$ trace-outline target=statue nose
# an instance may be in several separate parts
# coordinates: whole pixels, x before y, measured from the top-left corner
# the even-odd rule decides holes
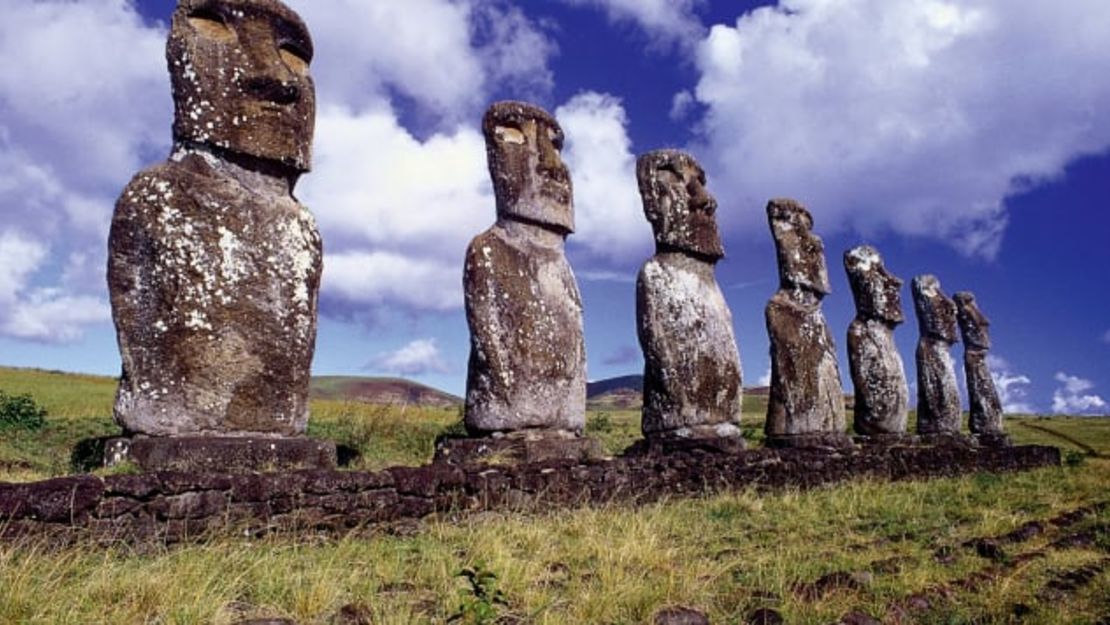
[[[300,96],[300,89],[296,84],[281,80],[276,77],[263,75],[250,78],[245,81],[243,86],[246,91],[258,99],[284,105],[296,102]]]

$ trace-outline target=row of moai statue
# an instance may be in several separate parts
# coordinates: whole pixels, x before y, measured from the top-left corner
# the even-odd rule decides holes
[[[475,437],[576,440],[585,426],[585,361],[580,298],[562,246],[574,227],[569,174],[558,155],[563,136],[557,122],[541,108],[518,102],[503,102],[491,106],[483,122],[498,211],[494,226],[474,239],[467,253],[464,280],[471,345],[465,412],[466,429]],[[642,429],[647,441],[731,440],[741,445],[741,368],[730,312],[713,273],[724,253],[715,218],[716,201],[707,191],[704,171],[691,155],[675,150],[658,150],[639,157],[637,175],[645,214],[653,229],[657,253],[642,266],[636,285],[637,330],[645,360]],[[769,446],[840,447],[855,444],[847,432],[844,398],[834,344],[820,307],[830,289],[823,246],[807,208],[792,200],[769,201],[767,213],[777,252],[781,286],[766,308],[772,367],[766,434]],[[927,274],[913,280],[913,295],[922,336],[918,352],[918,435],[930,442],[960,442],[961,406],[950,350],[958,325],[964,334],[972,433],[984,444],[1004,444],[1001,407],[985,361],[988,323],[970,293],[957,293],[954,302],[943,294],[936,278]],[[855,392],[854,431],[864,442],[907,443],[908,386],[892,332],[904,320],[899,292],[903,282],[888,272],[875,248],[860,245],[843,255],[858,313],[848,331],[848,349]]]
[[[231,452],[249,456],[304,437],[322,261],[322,241],[310,212],[292,195],[297,179],[310,168],[315,109],[311,38],[301,17],[277,0],[179,0],[166,48],[175,108],[172,156],[136,175],[117,202],[110,231],[108,281],[123,368],[114,413],[130,441],[179,439],[241,441]],[[497,210],[496,224],[473,240],[465,255],[464,294],[471,339],[464,422],[473,442],[546,443],[557,454],[591,454],[597,450],[584,438],[586,381],[581,298],[563,248],[574,227],[570,174],[559,156],[564,136],[556,120],[540,108],[515,101],[492,105],[482,121]],[[742,443],[740,432],[741,369],[730,313],[713,273],[724,252],[715,221],[716,202],[705,188],[705,173],[689,154],[663,149],[640,157],[636,171],[647,217],[655,234],[656,254],[642,267],[637,284],[637,327],[645,358],[643,432],[649,440],[714,439]],[[829,291],[822,246],[802,205],[777,199],[767,206],[780,264],[781,288],[766,309],[772,347],[772,386],[766,433],[773,444],[837,442],[844,438],[844,410],[836,358],[819,303]],[[875,251],[861,247],[845,256],[860,312],[848,336],[857,392],[856,430],[867,436],[899,435],[906,429],[906,385],[890,333],[902,319],[895,278],[886,273]],[[921,329],[919,429],[924,434],[955,434],[959,427],[959,402],[948,348],[955,339],[954,306],[931,277],[913,283]],[[966,343],[973,432],[1000,434],[1000,413],[985,361],[987,323],[968,294],[956,296]]]

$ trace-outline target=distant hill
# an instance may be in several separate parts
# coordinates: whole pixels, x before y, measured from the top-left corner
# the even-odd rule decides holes
[[[311,398],[316,399],[347,401],[356,401],[381,404],[403,404],[432,407],[452,407],[463,403],[461,398],[428,386],[404,379],[344,376],[318,376],[312,378],[311,389]]]
[[[587,387],[587,408],[593,410],[638,410],[642,405],[643,375],[627,375],[590,382]],[[759,386],[743,388],[743,408],[745,412],[760,414],[765,412],[769,393],[769,387]],[[849,407],[851,402],[848,397]]]

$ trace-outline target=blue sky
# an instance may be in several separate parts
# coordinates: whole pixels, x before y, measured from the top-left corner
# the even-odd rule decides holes
[[[769,369],[762,308],[777,286],[773,249],[762,209],[770,196],[792,196],[808,204],[826,244],[834,292],[824,304],[848,380],[843,336],[854,312],[841,261],[843,250],[860,243],[874,244],[897,276],[936,273],[947,291],[972,290],[993,322],[994,372],[1012,410],[1105,414],[1110,412],[1110,212],[1110,10],[1099,0],[785,0],[778,2],[703,0],[290,0],[308,23],[318,46],[313,68],[319,95],[315,164],[296,192],[319,220],[327,249],[315,373],[404,376],[461,393],[468,346],[461,296],[461,258],[467,241],[493,221],[494,209],[478,122],[487,104],[501,98],[530,99],[555,112],[568,136],[564,155],[574,178],[578,228],[567,249],[583,290],[590,378],[637,372],[642,365],[634,331],[634,275],[653,249],[635,186],[634,156],[659,147],[688,148],[707,168],[728,254],[717,273],[733,312],[747,386],[757,384]],[[0,364],[116,374],[119,366],[103,274],[111,206],[131,174],[169,154],[171,107],[163,50],[171,0],[8,0],[0,30],[0,252]],[[916,327],[910,318],[895,334],[912,383]]]

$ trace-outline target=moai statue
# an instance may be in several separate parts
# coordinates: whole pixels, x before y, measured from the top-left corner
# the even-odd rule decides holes
[[[637,283],[637,330],[645,361],[642,426],[646,439],[730,439],[738,446],[743,446],[739,427],[741,412],[741,368],[732,326],[732,316],[714,275],[714,267],[724,254],[715,219],[716,201],[705,189],[705,173],[691,155],[673,150],[658,150],[639,157],[636,171],[645,214],[653,229],[657,253],[642,266]]]
[[[542,109],[523,102],[494,103],[485,114],[483,124],[489,167],[496,199],[497,219],[493,226],[473,239],[467,250],[463,280],[466,314],[471,335],[464,422],[471,437],[482,441],[478,448],[462,439],[441,443],[436,455],[441,461],[466,462],[475,454],[496,453],[524,460],[580,455],[593,449],[592,442],[580,438],[585,426],[586,366],[580,293],[564,252],[565,238],[575,230],[570,175],[560,156],[564,134],[555,119]],[[500,449],[494,449],[491,440],[500,440]]]
[[[912,291],[920,335],[916,353],[916,363],[918,384],[917,427],[919,435],[944,442],[960,440],[961,408],[953,362],[950,353],[951,346],[958,341],[955,303],[942,292],[938,279],[932,275],[920,275],[912,280]]]
[[[901,357],[894,342],[893,332],[896,326],[904,322],[900,293],[903,282],[886,269],[876,248],[864,245],[853,248],[844,254],[844,263],[858,313],[848,328],[847,345],[850,369],[855,391],[854,414],[854,429],[856,433],[876,442],[894,442],[904,438],[908,414],[908,389]]]
[[[209,437],[239,437],[245,450],[252,444],[245,437],[266,438],[255,446],[280,454],[324,454],[317,459],[296,458],[295,464],[334,464],[334,444],[329,452],[305,439],[285,439],[306,431],[310,372],[316,334],[317,298],[321,269],[321,240],[312,214],[293,196],[294,183],[309,169],[315,112],[314,86],[308,68],[314,48],[302,18],[277,0],[180,0],[174,13],[166,51],[174,98],[173,149],[170,158],[135,175],[116,204],[109,240],[108,284],[123,366],[115,407],[115,420],[134,438],[130,453],[142,467],[148,451],[178,468],[165,454],[191,454],[179,439],[150,452],[150,437]],[[227,463],[258,455],[248,450],[228,453]],[[259,462],[280,466],[284,459],[260,452]]]
[[[852,445],[845,431],[844,400],[834,343],[821,310],[821,300],[832,291],[829,284],[822,240],[812,232],[813,218],[803,205],[791,199],[774,199],[767,204],[767,213],[776,248],[781,286],[766,307],[766,320],[770,341],[772,377],[766,425],[767,444],[771,446],[795,446],[842,447]]]
[[[970,413],[969,428],[979,442],[988,445],[1006,445],[1010,442],[1003,430],[1003,412],[1001,402],[987,362],[987,353],[991,347],[989,332],[990,321],[980,310],[972,292],[958,292],[954,294],[958,322],[964,342],[964,361]]]

